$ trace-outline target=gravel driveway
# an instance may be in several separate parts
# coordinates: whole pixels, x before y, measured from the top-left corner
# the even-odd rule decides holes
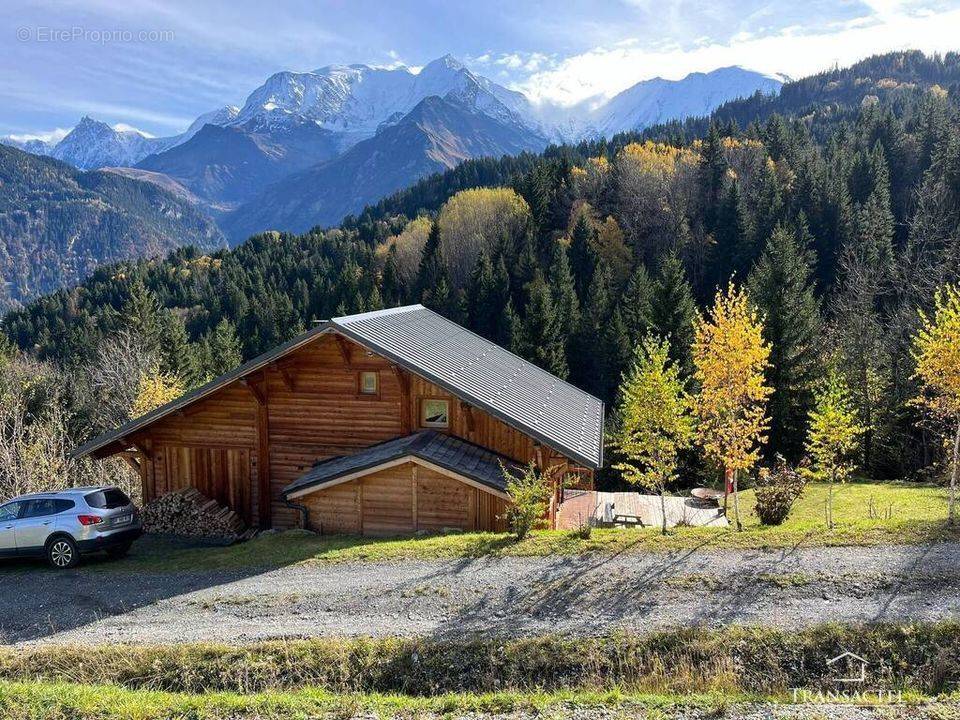
[[[647,630],[679,625],[740,623],[793,627],[828,621],[928,620],[960,617],[960,545],[793,549],[772,551],[687,551],[664,554],[594,555],[577,557],[474,559],[385,563],[304,564],[263,571],[133,573],[103,565],[58,573],[31,562],[0,567],[0,636],[4,642],[171,642],[209,640],[238,642],[269,638],[329,635],[428,635],[450,638],[477,631],[511,634],[533,634],[553,631],[596,634],[620,627]]]

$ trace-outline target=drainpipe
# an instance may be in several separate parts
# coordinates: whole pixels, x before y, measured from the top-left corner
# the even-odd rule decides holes
[[[309,529],[309,509],[307,506],[293,502],[285,498],[285,505],[290,508],[298,511],[301,515],[301,523],[302,529]]]

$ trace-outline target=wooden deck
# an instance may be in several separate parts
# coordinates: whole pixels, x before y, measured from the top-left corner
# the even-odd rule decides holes
[[[662,520],[660,498],[656,495],[645,495],[634,492],[609,492],[568,490],[558,511],[557,524],[558,529],[574,529],[592,517],[597,525],[602,524],[605,504],[611,501],[614,505],[613,515],[623,519],[639,518],[645,527],[661,528]],[[693,526],[711,526],[726,527],[729,523],[717,508],[704,507],[690,498],[667,496],[666,501],[667,526],[671,527],[681,524]],[[616,524],[629,525],[629,521]]]

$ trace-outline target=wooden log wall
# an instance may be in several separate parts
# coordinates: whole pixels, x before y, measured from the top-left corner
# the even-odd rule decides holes
[[[523,463],[536,460],[544,467],[567,463],[566,459],[540,448],[533,439],[475,407],[471,407],[435,385],[398,367],[339,335],[327,334],[267,367],[194,403],[182,412],[168,416],[129,439],[146,451],[141,471],[146,501],[187,484],[197,486],[201,491],[227,503],[251,522],[279,528],[296,527],[300,515],[283,502],[280,491],[319,460],[352,453],[369,446],[420,429],[422,399],[437,398],[449,401],[449,428],[442,430]],[[378,372],[379,392],[373,396],[360,393],[359,372]],[[333,521],[327,509],[325,528],[339,527],[345,532],[356,532],[352,520]],[[345,509],[359,501],[344,489],[339,495]],[[471,512],[493,514],[482,504],[490,502],[482,498]],[[239,489],[241,475],[246,478],[245,491]]]
[[[504,515],[507,505],[503,498],[414,463],[404,463],[357,479],[313,492],[298,499],[309,511],[310,529],[325,533],[351,533],[380,536],[455,528],[470,531],[501,531],[505,529]]]

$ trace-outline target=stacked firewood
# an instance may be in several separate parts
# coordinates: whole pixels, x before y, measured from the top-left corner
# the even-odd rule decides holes
[[[209,538],[233,538],[242,534],[245,529],[244,521],[233,511],[208,498],[192,487],[186,487],[166,494],[146,504],[142,510],[143,527],[146,532]]]

